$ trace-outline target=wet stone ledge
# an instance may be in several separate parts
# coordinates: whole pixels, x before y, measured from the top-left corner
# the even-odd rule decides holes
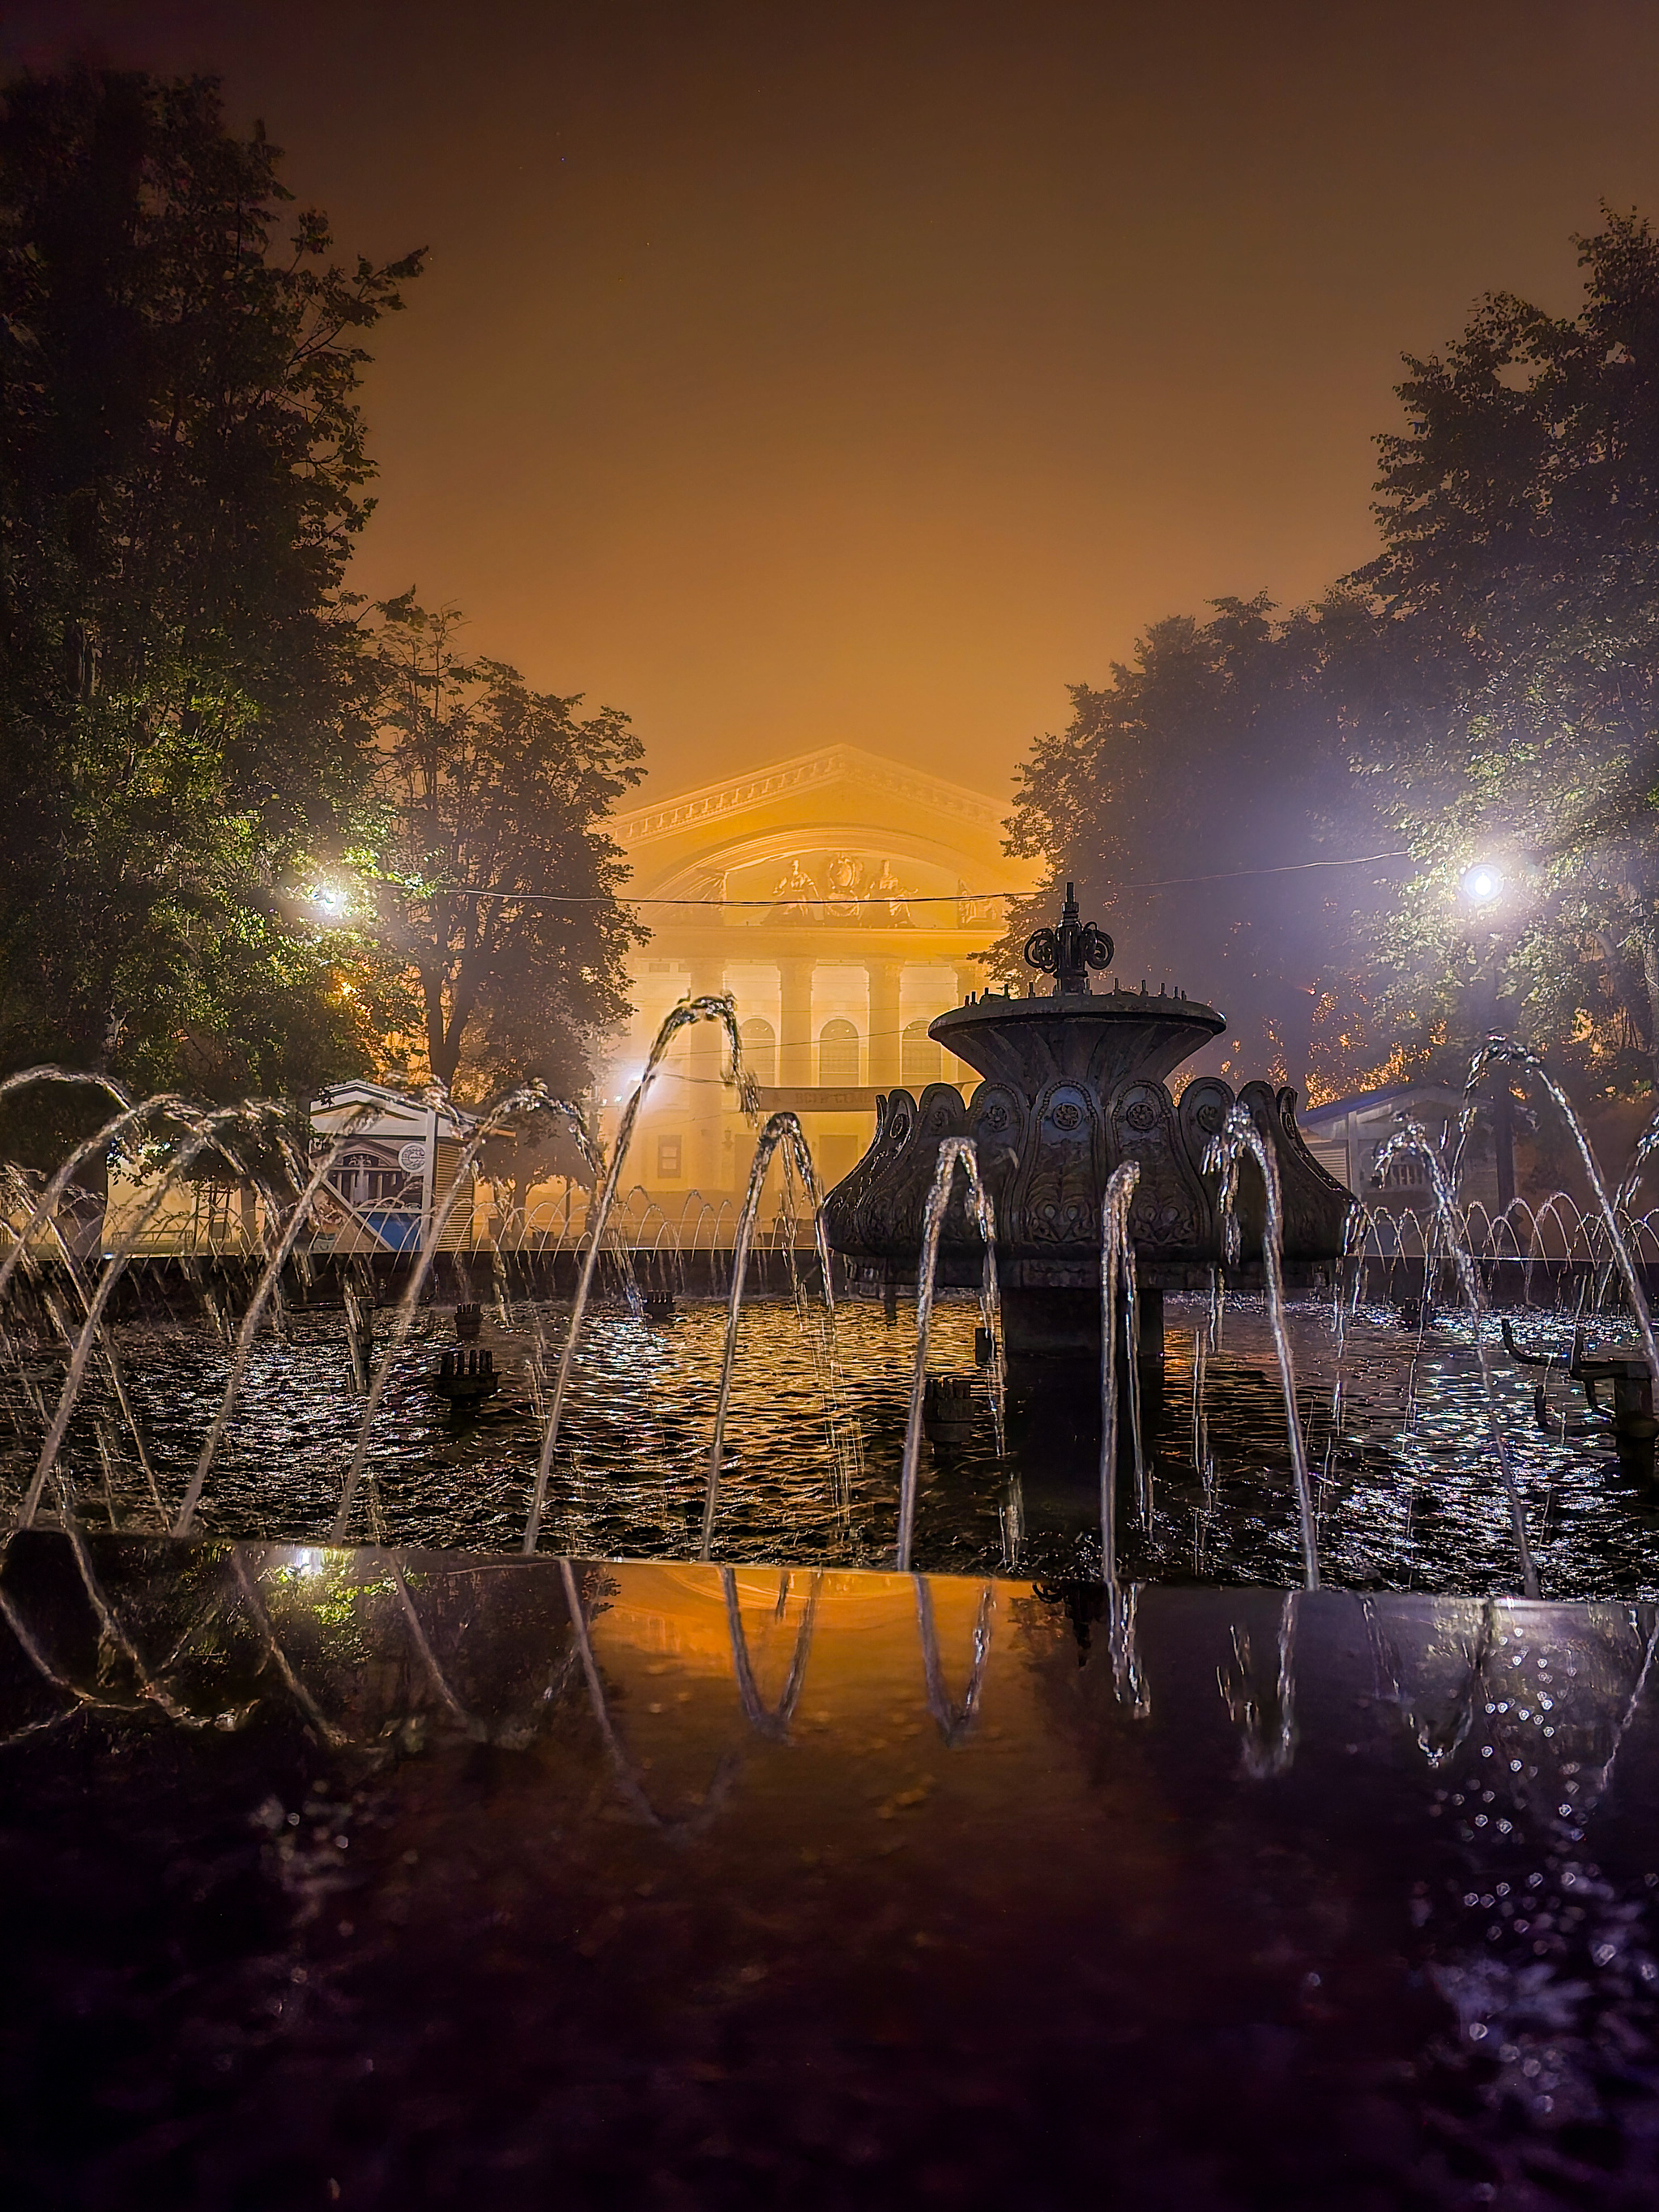
[[[1654,1607],[1094,1585],[70,1535],[14,1536],[0,1573],[0,1907],[9,1973],[0,2014],[0,2170],[15,2203],[168,2206],[927,2203],[1189,2207],[1646,2203],[1656,2195],[1655,2012],[1659,1741],[1650,1698]]]

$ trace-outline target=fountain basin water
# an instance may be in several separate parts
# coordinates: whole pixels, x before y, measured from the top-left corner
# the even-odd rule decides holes
[[[1498,1595],[1518,1587],[1510,1522],[1468,1318],[1454,1316],[1419,1337],[1382,1307],[1361,1307],[1336,1343],[1328,1299],[1288,1302],[1297,1388],[1318,1519],[1322,1576],[1338,1587]],[[842,1428],[860,1447],[850,1468],[832,1429],[817,1305],[797,1310],[775,1257],[768,1289],[751,1281],[732,1372],[714,1558],[799,1569],[889,1565],[895,1556],[917,1333],[908,1298],[889,1322],[878,1297],[838,1299],[835,1329]],[[1152,1517],[1122,1528],[1120,1566],[1136,1580],[1298,1583],[1297,1509],[1274,1346],[1260,1298],[1229,1297],[1218,1343],[1208,1299],[1174,1296],[1168,1301],[1164,1389],[1144,1401]],[[552,1549],[685,1559],[699,1549],[729,1314],[724,1300],[684,1298],[665,1324],[635,1314],[614,1295],[590,1313],[566,1404],[564,1443],[548,1488],[545,1543]],[[502,1387],[478,1419],[457,1425],[429,1382],[453,1330],[446,1309],[422,1310],[395,1360],[365,1462],[383,1528],[392,1541],[491,1554],[520,1543],[568,1305],[514,1297],[483,1323]],[[974,1359],[978,1297],[947,1291],[932,1315],[930,1371],[974,1377],[972,1433],[945,1452],[921,1440],[914,1563],[930,1571],[1023,1571],[1044,1578],[1100,1573],[1099,1378],[1033,1397],[999,1449],[988,1388]],[[291,1308],[253,1345],[200,1524],[210,1533],[316,1540],[326,1536],[362,1416],[343,1312]],[[1621,1474],[1611,1437],[1539,1431],[1532,1418],[1531,1374],[1507,1361],[1492,1324],[1494,1379],[1549,1595],[1659,1595],[1654,1501]],[[161,1307],[121,1323],[119,1352],[130,1401],[170,1521],[225,1389],[234,1349],[212,1326]],[[160,1522],[106,1377],[94,1376],[70,1428],[60,1494],[88,1527],[137,1529]],[[22,1382],[52,1368],[49,1347],[24,1348],[28,1373],[0,1376],[0,1499],[15,1510],[34,1468]],[[1565,1361],[1573,1331],[1571,1309],[1516,1319],[1517,1343]]]
[[[856,1325],[830,1310],[832,1272],[817,1221],[817,1276],[805,1277],[787,1222],[769,1255],[795,1291],[826,1294],[817,1317],[741,1329],[742,1254],[754,1240],[766,1153],[801,1150],[788,1114],[763,1130],[732,1260],[714,1395],[674,1372],[664,1328],[580,1327],[590,1292],[623,1290],[631,1323],[647,1319],[635,1267],[664,1288],[673,1265],[622,1241],[624,1146],[620,1139],[578,1252],[575,1305],[562,1314],[535,1258],[507,1244],[438,1260],[442,1227],[462,1206],[465,1158],[433,1213],[433,1232],[377,1324],[361,1285],[344,1281],[345,1340],[302,1346],[293,1298],[311,1281],[303,1225],[330,1156],[284,1158],[293,1203],[273,1186],[246,1279],[151,1283],[124,1245],[95,1276],[77,1261],[48,1217],[61,1176],[42,1191],[13,1174],[25,1221],[0,1273],[12,1280],[3,1392],[14,1443],[2,1449],[22,1521],[61,1510],[116,1528],[162,1524],[316,1533],[319,1485],[333,1492],[326,1528],[495,1546],[513,1522],[534,1550],[544,1510],[556,1516],[556,1542],[675,1552],[687,1542],[686,1445],[705,1469],[695,1516],[706,1553],[878,1562],[915,1540],[920,1558],[1111,1566],[1113,1428],[1133,1449],[1136,1529],[1120,1562],[1133,1573],[1170,1571],[1168,1516],[1191,1521],[1192,1571],[1249,1577],[1281,1571],[1282,1502],[1255,1505],[1279,1480],[1270,1431],[1282,1420],[1308,1583],[1330,1553],[1338,1581],[1491,1588],[1483,1485],[1501,1470],[1522,1586],[1547,1544],[1549,1589],[1645,1590],[1641,1497],[1624,1449],[1608,1474],[1591,1428],[1522,1401],[1512,1419],[1490,1392],[1476,1429],[1457,1395],[1457,1346],[1491,1369],[1490,1332],[1478,1322],[1447,1328],[1449,1401],[1432,1404],[1421,1289],[1441,1260],[1422,1245],[1403,1405],[1376,1432],[1362,1418],[1352,1315],[1358,1272],[1300,1345],[1278,1255],[1290,1237],[1279,1149],[1246,1108],[1231,1108],[1215,1157],[1245,1168],[1218,1186],[1201,1159],[1216,1214],[1237,1228],[1254,1188],[1276,1194],[1261,1228],[1280,1401],[1228,1456],[1223,1395],[1234,1390],[1220,1321],[1237,1271],[1206,1267],[1205,1352],[1194,1364],[1191,1468],[1172,1468],[1162,1438],[1164,1363],[1184,1364],[1164,1326],[1162,1287],[1140,1294],[1135,1234],[1142,1162],[1121,1160],[1107,1181],[1124,1200],[1108,1212],[1123,1334],[1121,1394],[1098,1358],[1103,1298],[1095,1251],[1082,1264],[1096,1284],[1018,1284],[1012,1304],[1015,1370],[1004,1427],[994,1262],[1001,1238],[973,1139],[945,1139],[932,1170],[939,1243],[951,1210],[953,1159],[969,1171],[986,1273],[966,1404],[983,1404],[990,1449],[979,1481],[980,1438],[927,1439],[930,1338],[936,1240],[925,1233],[899,1464]],[[446,1289],[483,1328],[478,1270],[487,1270],[502,1387],[471,1437],[452,1422],[434,1449],[425,1301]],[[736,1038],[735,1006],[720,997],[685,1002],[665,1022],[622,1132],[678,1031],[707,1018]],[[169,1116],[194,1137],[269,1119],[259,1103],[209,1117],[163,1099],[117,1118]],[[1431,1425],[1453,1438],[1459,1511],[1447,1513],[1448,1483],[1407,1471]],[[1448,1184],[1437,1208],[1477,1306],[1480,1269]],[[577,1429],[561,1437],[562,1409],[595,1389],[599,1450]],[[1052,1357],[1068,1347],[1051,1319],[1079,1311],[1091,1373]],[[574,1111],[532,1089],[495,1107],[482,1128],[519,1113]],[[1033,1309],[1049,1389],[1034,1389],[1019,1331]],[[1562,1293],[1565,1279],[1527,1260],[1515,1288]],[[757,1401],[745,1405],[740,1368],[752,1360],[765,1380]],[[699,1334],[694,1302],[672,1322],[674,1338]],[[1620,1211],[1603,1193],[1596,1200],[1604,1243]],[[1638,1263],[1619,1261],[1643,1327]],[[1528,1251],[1559,1206],[1550,1200],[1524,1236]],[[884,1322],[898,1319],[897,1283],[887,1269]],[[159,1335],[142,1318],[153,1295],[168,1318]],[[181,1295],[207,1326],[192,1346]],[[811,1174],[803,1150],[794,1164],[810,1207]],[[1632,1349],[1613,1344],[1597,1357],[1631,1366]],[[1063,973],[1060,997],[1096,1003]],[[789,1382],[791,1341],[811,1351]],[[1508,1217],[1489,1231],[1521,1251]]]

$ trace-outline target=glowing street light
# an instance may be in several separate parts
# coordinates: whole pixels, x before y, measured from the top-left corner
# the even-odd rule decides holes
[[[1489,905],[1500,896],[1504,887],[1504,879],[1501,872],[1490,862],[1474,863],[1462,876],[1461,887],[1465,896],[1476,907]]]
[[[337,885],[325,884],[314,888],[309,895],[310,903],[321,914],[331,920],[339,918],[346,912],[349,902],[347,891]]]

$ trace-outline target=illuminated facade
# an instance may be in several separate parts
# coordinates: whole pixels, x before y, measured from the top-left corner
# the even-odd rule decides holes
[[[614,831],[634,870],[629,890],[654,934],[633,960],[630,993],[636,1015],[611,1051],[603,1086],[611,1127],[664,1017],[683,996],[730,992],[736,1000],[748,1061],[762,1088],[764,1110],[797,1110],[827,1185],[847,1173],[869,1143],[878,1091],[976,1078],[927,1038],[927,1023],[987,980],[973,959],[1000,935],[1005,895],[1033,889],[1036,872],[1001,851],[1006,802],[848,745],[834,745],[640,806],[617,819]],[[624,1182],[645,1186],[671,1219],[693,1193],[732,1197],[745,1182],[752,1141],[720,1075],[720,1043],[713,1025],[700,1025],[676,1046],[643,1115]]]

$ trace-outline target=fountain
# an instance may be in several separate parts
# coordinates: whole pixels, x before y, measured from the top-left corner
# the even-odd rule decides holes
[[[1127,1223],[1137,1267],[1139,1358],[1161,1365],[1164,1292],[1204,1291],[1224,1264],[1237,1285],[1261,1287],[1264,1194],[1260,1185],[1240,1193],[1244,1259],[1229,1263],[1217,1176],[1205,1162],[1235,1107],[1243,1108],[1274,1157],[1282,1200],[1282,1256],[1286,1280],[1305,1285],[1331,1274],[1341,1256],[1352,1195],[1312,1158],[1296,1125],[1294,1090],[1250,1081],[1237,1094],[1219,1077],[1194,1078],[1175,1098],[1164,1079],[1227,1026],[1224,1014],[1180,993],[1091,989],[1089,975],[1110,967],[1112,939],[1080,917],[1070,884],[1060,921],[1027,941],[1026,963],[1054,981],[1051,991],[984,992],[933,1021],[929,1035],[985,1078],[965,1104],[954,1085],[929,1085],[918,1101],[901,1089],[878,1100],[877,1132],[868,1153],[825,1201],[827,1240],[859,1274],[873,1280],[914,1279],[941,1145],[953,1138],[971,1140],[997,1224],[997,1261],[1007,1358],[1033,1380],[1053,1361],[1101,1358],[1101,1224],[1103,1197],[1114,1170],[1131,1164],[1139,1171]],[[978,1229],[960,1197],[947,1211],[939,1247],[940,1279],[957,1286],[977,1281],[982,1266]]]
[[[687,1199],[688,1240],[628,1189],[628,1146],[641,1101],[677,1035],[712,1022],[732,1049],[724,1079],[749,1103],[731,998],[688,998],[665,1020],[606,1158],[569,1105],[531,1085],[483,1112],[433,1197],[428,1232],[385,1267],[331,1249],[324,1186],[350,1127],[303,1147],[264,1101],[209,1110],[174,1097],[128,1101],[51,1176],[9,1170],[9,1239],[0,1259],[0,1454],[18,1522],[262,1537],[354,1534],[476,1552],[578,1548],[597,1554],[1014,1571],[1108,1583],[1115,1625],[1132,1613],[1133,1583],[1166,1578],[1585,1594],[1644,1590],[1652,1370],[1616,1306],[1646,1330],[1643,1285],[1659,1242],[1632,1207],[1651,1132],[1623,1179],[1594,1177],[1588,1213],[1561,1193],[1486,1218],[1433,1158],[1434,1218],[1363,1209],[1305,1152],[1290,1091],[1194,1078],[1174,1097],[1165,1082],[1224,1022],[1180,992],[1092,988],[1113,949],[1068,899],[1057,927],[1032,937],[1027,958],[1052,985],[973,997],[933,1027],[985,1075],[969,1103],[947,1085],[885,1097],[872,1152],[823,1204],[801,1128],[787,1110],[760,1128],[746,1197],[705,1249],[708,1202]],[[571,1126],[597,1187],[553,1237],[477,1214],[471,1168],[489,1131],[550,1112]],[[236,1250],[157,1265],[147,1224],[194,1163],[217,1155],[249,1188]],[[158,1165],[97,1253],[64,1229],[75,1170],[99,1146],[147,1148]],[[1612,1389],[1612,1423],[1567,1419],[1535,1374]],[[1534,1316],[1496,1360],[1498,1287]],[[1191,1382],[1190,1439],[1162,1431],[1163,1400]],[[763,1220],[769,1159],[783,1170],[778,1220]],[[904,1279],[915,1281],[915,1332],[895,1328]],[[1389,1152],[1423,1153],[1428,1139],[1406,1127]],[[1517,1056],[1492,1040],[1472,1073]],[[5,1085],[77,1079],[43,1067]]]
[[[498,1233],[441,1254],[484,1133],[509,1115],[574,1109],[530,1091],[485,1114],[401,1273],[315,1255],[307,1226],[337,1148],[280,1147],[256,1234],[233,1262],[167,1274],[130,1241],[88,1259],[58,1227],[69,1177],[11,1178],[11,1243],[0,1262],[0,1455],[18,1524],[0,1542],[0,1750],[7,1758],[12,2156],[29,2200],[124,2202],[153,2181],[193,2202],[240,2200],[275,2170],[295,2202],[422,2200],[429,2114],[465,2112],[463,2172],[495,2174],[515,2207],[591,2172],[646,2197],[665,2171],[725,2203],[732,2144],[804,2203],[851,2201],[872,2169],[921,2197],[972,2166],[986,2202],[1025,2201],[1035,2160],[1067,2195],[1129,2172],[1133,2203],[1336,2203],[1360,2171],[1377,2203],[1410,2201],[1447,2142],[1506,2200],[1545,2169],[1589,2204],[1615,2157],[1629,2205],[1653,2194],[1659,1953],[1651,1510],[1628,1449],[1651,1425],[1635,1172],[1584,1215],[1560,1196],[1474,1224],[1424,1131],[1405,1124],[1389,1152],[1426,1157],[1435,1215],[1411,1227],[1362,1212],[1305,1154],[1288,1091],[1166,1080],[1221,1020],[1182,995],[1089,989],[1111,950],[1068,903],[1030,950],[1053,992],[976,998],[933,1026],[986,1076],[968,1105],[945,1086],[885,1099],[877,1147],[825,1203],[794,1115],[766,1121],[728,1246],[701,1274],[629,1206],[626,1139],[663,1052],[691,1022],[717,1023],[743,1091],[732,1002],[690,999],[670,1017],[558,1272]],[[269,1109],[124,1103],[112,1126],[181,1131],[167,1176],[267,1127]],[[1615,1394],[1611,1430],[1533,1417],[1538,1366]],[[1500,1363],[1490,1291],[1498,1267],[1534,1309]],[[1402,1267],[1413,1313],[1364,1299],[1366,1270]],[[1191,2144],[1255,2177],[1249,2198],[1210,2181]],[[88,2119],[64,2146],[58,2078],[87,2087]],[[1166,1367],[1192,1408],[1164,1432],[1152,1402]],[[915,1271],[915,1336],[864,1285],[890,1294]],[[775,1160],[782,1231],[763,1220]]]

